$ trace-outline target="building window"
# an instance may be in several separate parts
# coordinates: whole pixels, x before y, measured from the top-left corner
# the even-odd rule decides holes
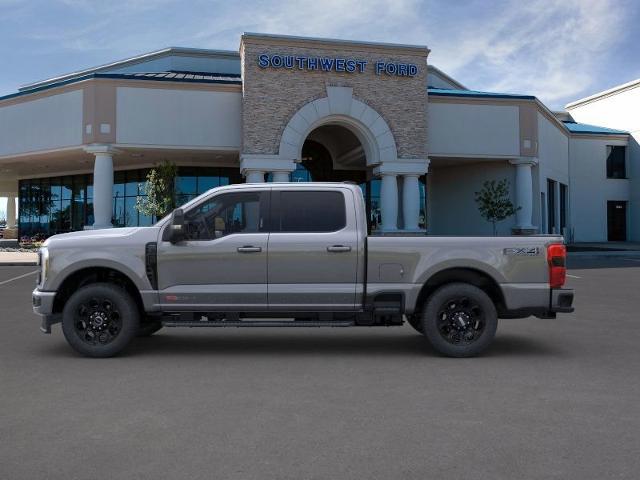
[[[560,233],[563,234],[567,225],[567,220],[568,198],[568,186],[561,183],[560,186]]]
[[[556,181],[547,178],[547,227],[548,229],[546,233],[556,233],[557,222],[556,215]]]
[[[21,180],[19,186],[19,226],[20,236],[32,236],[46,237],[59,233],[83,229],[87,225],[93,225],[93,176],[89,174],[71,176]],[[156,219],[142,214],[135,207],[138,196],[144,196],[144,186],[148,169],[115,171],[112,202],[113,216],[112,220],[115,227],[151,225]],[[241,183],[241,176],[236,168],[201,168],[179,167],[175,183],[177,204],[181,205],[198,195],[212,188],[233,183]]]
[[[626,179],[626,146],[607,146],[607,161],[606,165],[607,171],[607,178],[612,179]]]

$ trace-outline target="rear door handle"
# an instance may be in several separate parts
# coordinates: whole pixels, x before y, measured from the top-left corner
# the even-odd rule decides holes
[[[241,246],[243,247],[238,247],[237,250],[240,253],[257,253],[262,251],[262,247],[248,246]]]
[[[350,252],[352,247],[348,246],[338,245],[335,245],[327,247],[327,251],[330,252]]]

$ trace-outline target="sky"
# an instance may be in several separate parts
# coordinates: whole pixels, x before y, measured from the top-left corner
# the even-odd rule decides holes
[[[640,2],[636,0],[338,0],[225,1],[205,0],[0,0],[0,95],[15,92],[20,85],[170,46],[238,50],[240,34],[245,31],[427,45],[431,50],[428,61],[473,90],[534,94],[551,109],[560,109],[568,102],[640,77]]]

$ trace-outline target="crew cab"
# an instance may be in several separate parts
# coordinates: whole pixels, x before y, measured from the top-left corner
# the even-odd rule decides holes
[[[573,291],[564,287],[566,250],[561,236],[447,237],[393,233],[368,236],[365,204],[359,186],[347,183],[257,183],[226,186],[210,190],[177,209],[153,226],[81,231],[49,237],[40,251],[41,272],[33,296],[33,310],[42,317],[42,331],[50,333],[52,324],[61,323],[65,339],[79,353],[94,357],[111,357],[125,348],[136,335],[150,335],[163,327],[341,327],[401,326],[406,319],[441,354],[457,357],[473,356],[485,350],[494,338],[499,318],[555,318],[557,312],[572,312]]]

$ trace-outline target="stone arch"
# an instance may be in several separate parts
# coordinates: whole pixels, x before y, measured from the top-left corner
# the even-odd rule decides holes
[[[297,161],[301,160],[302,147],[308,135],[315,129],[323,125],[334,124],[347,128],[356,135],[362,145],[368,166],[378,165],[385,162],[392,162],[397,161],[397,149],[394,137],[387,123],[380,114],[363,102],[353,98],[352,87],[327,86],[327,97],[317,99],[306,104],[291,117],[282,134],[280,143],[278,156],[284,159]]]

